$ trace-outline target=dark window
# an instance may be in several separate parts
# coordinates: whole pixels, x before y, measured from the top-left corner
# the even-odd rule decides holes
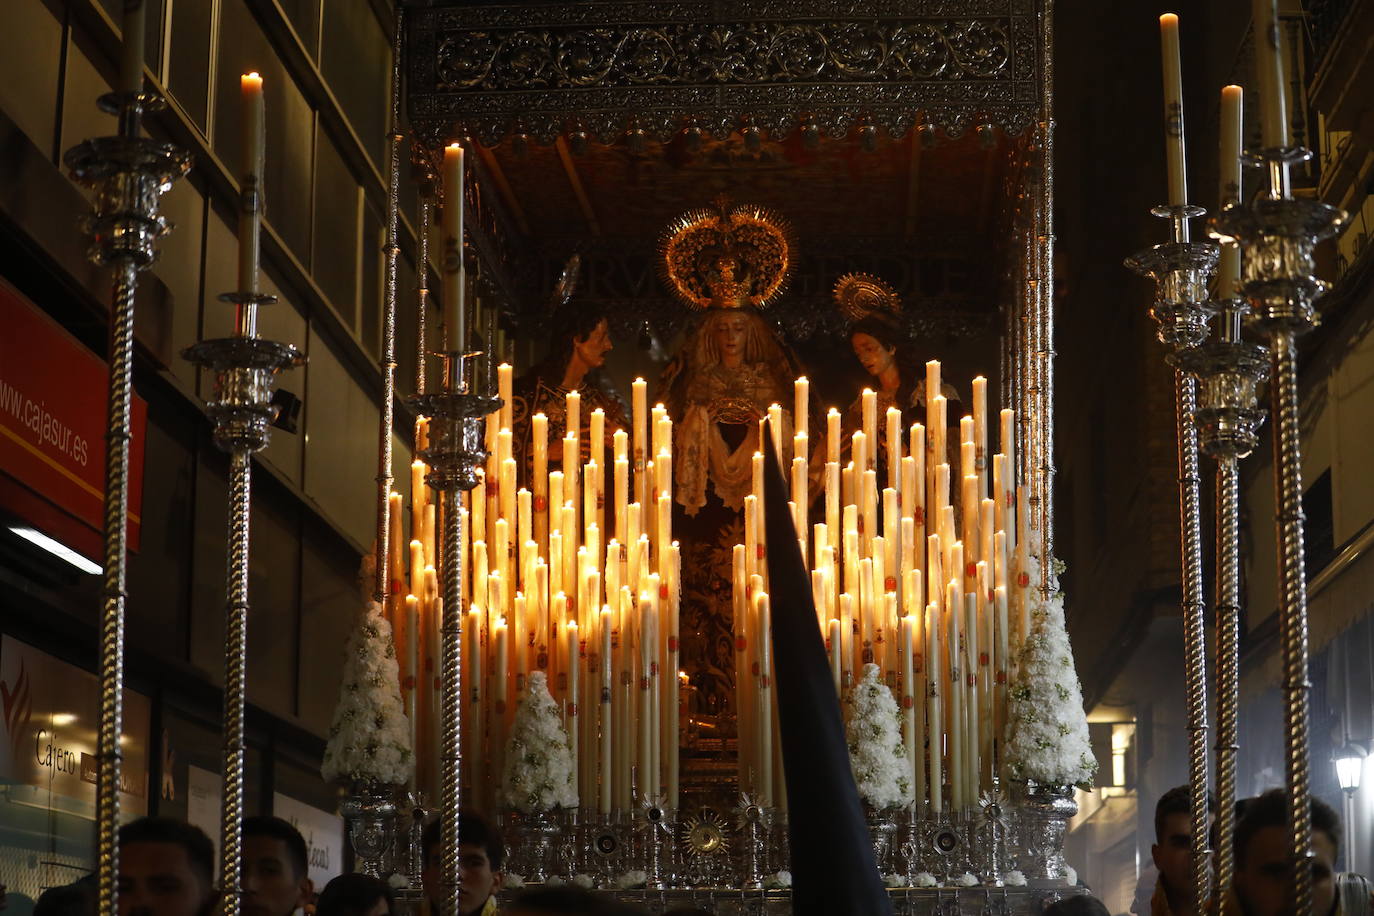
[[[320,130],[316,164],[314,273],[316,281],[347,325],[357,331],[357,303],[359,228],[359,186],[327,135]]]
[[[166,78],[170,93],[187,113],[203,134],[209,134],[209,81],[210,41],[213,9],[211,4],[198,2],[180,2],[173,5],[171,11],[171,36]]]
[[[391,55],[387,40],[369,0],[326,0],[323,16],[320,62],[322,73],[365,149],[379,167],[384,169],[387,102]]]
[[[1315,576],[1335,557],[1334,527],[1331,472],[1328,467],[1307,489],[1301,502],[1304,515],[1304,562],[1308,576]]]

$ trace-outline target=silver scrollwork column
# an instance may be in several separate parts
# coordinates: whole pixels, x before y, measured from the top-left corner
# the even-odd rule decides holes
[[[158,213],[161,197],[190,168],[191,156],[177,147],[140,136],[143,114],[162,108],[163,102],[154,92],[126,90],[107,94],[98,101],[100,108],[118,119],[117,135],[88,140],[67,151],[64,161],[76,181],[95,190],[94,213],[82,221],[91,242],[87,256],[98,265],[112,269],[113,285],[109,327],[109,378],[106,447],[102,604],[99,628],[99,696],[97,804],[97,911],[104,916],[117,912],[118,831],[121,754],[124,620],[126,581],[134,311],[137,276],[157,259],[156,241],[171,225]]]
[[[484,417],[502,406],[500,399],[471,392],[467,368],[472,355],[456,351],[443,353],[443,390],[416,395],[408,401],[416,412],[430,418],[430,445],[419,454],[431,469],[425,480],[440,493],[441,525],[441,572],[442,610],[440,664],[441,696],[440,796],[442,916],[458,916],[458,894],[461,877],[457,849],[461,800],[462,625],[464,612],[461,592],[464,552],[460,514],[460,492],[472,489],[478,481],[477,471],[485,460]]]
[[[1269,338],[1276,498],[1276,532],[1283,676],[1286,699],[1285,721],[1290,839],[1294,870],[1294,912],[1302,916],[1312,913],[1309,712],[1307,588],[1304,564],[1303,495],[1297,366],[1297,337],[1317,325],[1314,303],[1327,286],[1315,277],[1313,250],[1319,241],[1333,234],[1346,218],[1345,212],[1317,201],[1293,198],[1289,186],[1290,167],[1311,157],[1309,151],[1299,147],[1265,148],[1246,157],[1267,169],[1268,192],[1251,204],[1226,207],[1214,221],[1213,234],[1239,243],[1243,251],[1242,287],[1251,307],[1249,322]]]
[[[1209,843],[1206,650],[1198,428],[1196,424],[1198,379],[1188,370],[1188,353],[1205,342],[1212,311],[1206,281],[1215,267],[1220,251],[1214,242],[1191,242],[1188,221],[1206,212],[1189,204],[1155,208],[1154,215],[1171,220],[1173,241],[1152,247],[1126,260],[1127,266],[1155,280],[1158,288],[1151,312],[1157,323],[1159,340],[1171,349],[1166,358],[1174,368],[1181,542],[1181,609],[1184,623],[1186,708],[1189,739],[1189,773],[1192,857],[1194,873],[1194,903],[1198,912],[1205,912],[1212,893]]]
[[[1216,781],[1218,809],[1216,817],[1216,887],[1220,892],[1231,886],[1234,873],[1234,841],[1238,737],[1240,600],[1241,596],[1239,460],[1249,455],[1256,446],[1265,411],[1256,407],[1258,385],[1268,376],[1266,349],[1241,339],[1241,318],[1248,308],[1244,300],[1228,299],[1217,302],[1221,316],[1220,339],[1185,354],[1187,368],[1199,378],[1200,401],[1197,419],[1201,450],[1216,460],[1216,633],[1215,656],[1217,695]]]

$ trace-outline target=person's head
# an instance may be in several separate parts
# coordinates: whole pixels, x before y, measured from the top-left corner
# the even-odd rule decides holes
[[[313,885],[308,874],[308,854],[305,840],[296,828],[281,818],[269,816],[257,816],[244,819],[242,826],[242,911],[245,916],[288,916],[308,903],[313,893]]]
[[[1193,885],[1193,870],[1191,828],[1191,799],[1189,786],[1184,785],[1168,790],[1157,802],[1154,815],[1155,841],[1151,849],[1152,858],[1160,874],[1167,892],[1175,895],[1186,894]],[[1217,810],[1215,797],[1209,792],[1207,798],[1207,809],[1210,823]]]
[[[1273,789],[1248,802],[1235,834],[1235,890],[1248,916],[1274,916],[1286,910],[1291,894],[1293,870],[1289,853],[1288,796],[1284,789]],[[1335,810],[1314,796],[1310,800],[1312,826],[1311,845],[1315,855],[1312,864],[1313,913],[1322,916],[1332,911],[1335,900],[1335,864],[1339,851],[1342,827]]]
[[[386,882],[365,874],[353,873],[338,876],[328,882],[320,893],[316,902],[315,916],[390,916],[394,903],[394,898],[391,888]]]
[[[480,912],[485,903],[501,886],[506,847],[496,827],[476,812],[460,811],[458,846],[460,876],[459,899],[459,913],[464,916]],[[428,825],[422,833],[423,868],[421,876],[425,893],[432,903],[438,903],[442,889],[442,863],[441,822],[437,820]]]
[[[762,319],[754,310],[743,308],[721,308],[708,310],[702,327],[699,347],[700,361],[703,365],[724,364],[731,367],[746,363],[756,363],[767,359],[765,343],[767,332]]]
[[[895,364],[902,339],[901,331],[892,320],[878,313],[870,313],[853,324],[850,329],[850,341],[854,354],[870,376],[877,378]]]
[[[199,828],[171,818],[144,817],[124,825],[119,832],[118,895],[118,916],[207,916],[218,898],[214,888],[214,848],[210,840]]]
[[[1043,911],[1043,916],[1111,916],[1110,911],[1102,902],[1092,895],[1077,895],[1061,898],[1047,905]]]
[[[565,373],[574,362],[584,374],[600,368],[604,365],[605,355],[613,349],[606,312],[592,303],[573,301],[558,307],[551,322],[549,360],[556,369]]]

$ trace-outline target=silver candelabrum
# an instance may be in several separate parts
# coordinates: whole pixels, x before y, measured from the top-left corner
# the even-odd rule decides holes
[[[306,359],[293,345],[259,338],[255,329],[258,306],[276,302],[275,297],[250,290],[223,294],[220,299],[236,307],[235,333],[228,337],[201,341],[184,349],[184,357],[201,368],[214,372],[214,390],[205,410],[214,424],[213,441],[230,456],[228,540],[227,550],[221,823],[221,902],[223,916],[237,916],[240,909],[244,778],[247,627],[249,604],[250,527],[252,454],[266,446],[275,414],[271,395],[276,374],[304,363]],[[245,217],[250,217],[258,205],[256,188],[246,181],[242,192]]]
[[[1194,901],[1198,912],[1204,912],[1211,897],[1208,795],[1209,767],[1207,741],[1207,687],[1199,451],[1197,379],[1190,368],[1190,355],[1207,340],[1213,309],[1206,285],[1220,254],[1216,242],[1195,242],[1190,239],[1189,220],[1204,214],[1204,209],[1186,204],[1157,207],[1151,213],[1171,222],[1171,241],[1150,248],[1127,259],[1126,266],[1155,280],[1157,288],[1151,312],[1157,323],[1159,340],[1171,349],[1166,358],[1174,368],[1181,536],[1182,608],[1185,642],[1186,707],[1189,738],[1189,774],[1192,858],[1194,869]]]
[[[95,190],[94,213],[83,220],[83,228],[91,240],[87,255],[95,264],[112,269],[113,281],[108,344],[109,380],[105,478],[103,575],[99,646],[99,682],[100,704],[97,744],[97,903],[100,914],[117,913],[117,875],[122,716],[124,618],[126,597],[127,541],[134,312],[138,272],[149,268],[157,256],[156,242],[171,226],[159,212],[161,197],[191,167],[191,155],[177,147],[141,136],[142,116],[164,106],[158,94],[141,90],[109,93],[98,100],[99,108],[117,118],[117,134],[85,141],[67,151],[63,159],[76,182]]]
[[[1266,148],[1247,154],[1248,161],[1265,169],[1268,191],[1249,204],[1232,204],[1213,219],[1212,232],[1217,238],[1238,243],[1243,251],[1242,289],[1250,305],[1247,321],[1269,339],[1270,385],[1277,509],[1276,532],[1283,676],[1286,701],[1287,780],[1290,798],[1290,842],[1294,868],[1294,910],[1300,916],[1312,913],[1309,729],[1308,631],[1302,500],[1303,493],[1297,367],[1297,338],[1318,324],[1314,303],[1327,286],[1315,277],[1314,250],[1318,242],[1332,235],[1347,217],[1343,211],[1318,201],[1293,199],[1289,183],[1290,167],[1311,157],[1306,148]]]
[[[1197,421],[1201,450],[1216,461],[1216,532],[1216,607],[1215,674],[1217,694],[1216,782],[1218,809],[1216,815],[1215,888],[1230,888],[1234,874],[1234,840],[1238,738],[1240,600],[1241,596],[1239,460],[1254,451],[1265,413],[1257,407],[1257,388],[1268,376],[1267,349],[1241,339],[1241,319],[1249,307],[1243,299],[1227,298],[1213,303],[1221,317],[1219,339],[1186,352],[1184,366],[1199,379],[1200,393]]]
[[[461,878],[457,845],[461,802],[461,724],[462,690],[461,653],[463,552],[459,493],[472,489],[479,482],[478,471],[486,458],[483,419],[503,405],[499,398],[471,391],[467,368],[474,354],[447,350],[443,354],[443,390],[418,394],[407,402],[418,413],[429,418],[429,447],[418,453],[430,468],[425,481],[440,493],[442,605],[440,674],[441,684],[440,812],[442,861],[441,872],[443,916],[458,916],[458,894]]]

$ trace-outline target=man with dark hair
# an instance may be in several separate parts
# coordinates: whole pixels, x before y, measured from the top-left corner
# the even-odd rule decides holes
[[[243,841],[241,864],[242,872],[242,913],[246,916],[289,916],[312,900],[314,886],[308,874],[308,852],[304,838],[296,828],[281,818],[269,816],[256,816],[244,819],[242,827]]]
[[[1248,916],[1274,916],[1291,911],[1293,867],[1289,853],[1288,796],[1284,789],[1272,789],[1248,803],[1236,829],[1235,840],[1236,869],[1234,887],[1242,912]],[[1341,841],[1341,824],[1336,812],[1318,798],[1311,796],[1313,916],[1367,916],[1374,904],[1368,881],[1354,873],[1336,874],[1335,868]]]
[[[214,847],[209,839],[199,828],[171,818],[144,817],[124,825],[119,832],[118,891],[118,913],[123,916],[208,916],[218,898],[214,885]]]
[[[549,470],[560,468],[563,438],[567,430],[566,399],[569,392],[578,391],[580,402],[578,427],[580,451],[584,460],[592,456],[589,425],[592,412],[599,408],[605,413],[604,439],[599,448],[610,450],[615,429],[629,430],[621,404],[598,385],[597,373],[613,348],[605,310],[592,303],[571,300],[578,270],[571,260],[552,302],[547,357],[514,381],[512,412],[512,444],[522,485],[529,486],[533,465],[532,416],[541,413],[547,418]]]
[[[1190,787],[1184,784],[1169,790],[1157,802],[1154,819],[1155,841],[1151,848],[1152,860],[1160,873],[1150,905],[1151,916],[1196,916],[1192,852]],[[1216,798],[1209,792],[1207,798],[1209,825],[1217,812]]]
[[[460,872],[459,901],[459,916],[492,916],[496,911],[496,894],[502,885],[505,847],[500,834],[492,823],[476,812],[462,811],[460,815],[458,851]],[[422,833],[422,850],[423,858],[422,881],[425,894],[426,916],[440,916],[442,909],[442,863],[441,822],[437,820],[428,825]]]

